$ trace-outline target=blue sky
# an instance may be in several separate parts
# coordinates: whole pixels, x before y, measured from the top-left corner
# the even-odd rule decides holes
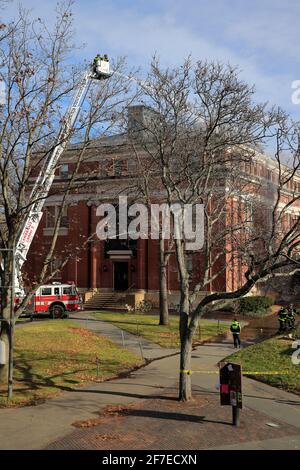
[[[216,59],[236,65],[241,69],[243,78],[249,83],[256,86],[258,99],[280,105],[292,113],[295,119],[300,119],[300,105],[293,104],[291,98],[292,91],[291,87],[293,80],[300,80],[300,49],[299,32],[300,4],[299,0],[130,0],[76,0],[74,6],[76,37],[76,43],[85,43],[85,47],[76,54],[86,59],[90,59],[98,52],[108,52],[110,56],[127,56],[128,65],[139,66],[146,69],[153,54],[157,53],[164,64],[173,65],[178,64],[190,53],[194,59]],[[47,17],[50,21],[54,16],[55,0],[23,0],[22,5],[32,9],[32,15]],[[19,2],[12,0],[1,16],[12,16],[16,10]]]

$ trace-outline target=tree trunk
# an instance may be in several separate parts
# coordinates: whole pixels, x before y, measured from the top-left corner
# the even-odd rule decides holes
[[[167,282],[167,265],[165,257],[165,250],[164,241],[161,236],[159,242],[160,266],[160,275],[159,296],[160,314],[160,318],[159,325],[168,325],[169,323],[168,301]]]
[[[181,345],[180,356],[180,370],[179,393],[179,401],[188,401],[192,398],[191,381],[191,372],[190,374],[191,365],[192,339],[189,334],[189,295],[188,282],[182,282],[181,287],[180,312],[180,321],[179,325],[180,331],[180,341]]]
[[[176,244],[177,258],[180,276],[180,341],[181,345],[180,356],[180,369],[179,392],[179,401],[188,401],[192,398],[191,377],[191,363],[192,341],[192,331],[189,327],[189,312],[190,308],[189,295],[189,275],[187,270],[184,249],[184,241],[176,239]]]
[[[188,327],[188,314],[181,312],[180,324],[181,340],[180,363],[180,370],[179,393],[179,401],[188,401],[192,398],[191,379],[191,361],[192,343],[192,339],[189,334]]]

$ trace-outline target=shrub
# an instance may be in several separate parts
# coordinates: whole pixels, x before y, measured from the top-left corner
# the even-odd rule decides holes
[[[135,311],[135,307],[128,304],[125,304],[125,306],[127,310],[127,312],[131,313]]]
[[[152,309],[153,307],[151,302],[149,301],[142,300],[136,307],[136,311],[144,314],[149,313]]]
[[[268,297],[260,296],[253,296],[249,297],[243,297],[239,300],[240,308],[240,312],[243,316],[248,314],[256,316],[264,315],[271,306],[272,306],[273,302],[272,298]]]
[[[153,308],[152,303],[148,301],[142,300],[141,302],[136,305],[136,307],[128,305],[127,303],[125,306],[126,308],[129,313],[139,313],[144,314],[149,313],[152,309]]]

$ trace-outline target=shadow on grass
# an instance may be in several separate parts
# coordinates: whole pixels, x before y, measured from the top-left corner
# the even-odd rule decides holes
[[[50,358],[33,359],[33,361],[28,361],[23,354],[20,354],[15,366],[15,372],[18,373],[18,379],[15,381],[23,385],[30,391],[35,392],[44,388],[49,388],[62,391],[74,391],[74,386],[83,383],[80,379],[69,377],[81,373],[87,373],[92,374],[91,368],[84,367],[82,368],[75,368],[72,370],[67,372],[61,371],[58,373],[50,375],[45,375],[47,372],[38,372],[34,370],[34,364],[40,361],[49,361]],[[115,368],[116,362],[112,360],[110,364],[106,364],[106,371],[109,372],[111,368]]]
[[[293,349],[292,346],[292,342],[289,347],[279,352],[280,356],[288,356],[292,357],[292,355],[295,351],[297,349]],[[300,370],[299,372],[299,378],[300,376]],[[293,342],[293,340],[290,341]]]

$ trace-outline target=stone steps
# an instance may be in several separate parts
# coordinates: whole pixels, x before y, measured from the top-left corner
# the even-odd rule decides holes
[[[100,310],[104,309],[111,310],[122,310],[126,311],[125,303],[125,299],[123,303],[121,298],[124,298],[124,294],[120,293],[110,292],[109,293],[103,292],[98,292],[93,295],[93,297],[85,303],[84,308],[87,310]]]

